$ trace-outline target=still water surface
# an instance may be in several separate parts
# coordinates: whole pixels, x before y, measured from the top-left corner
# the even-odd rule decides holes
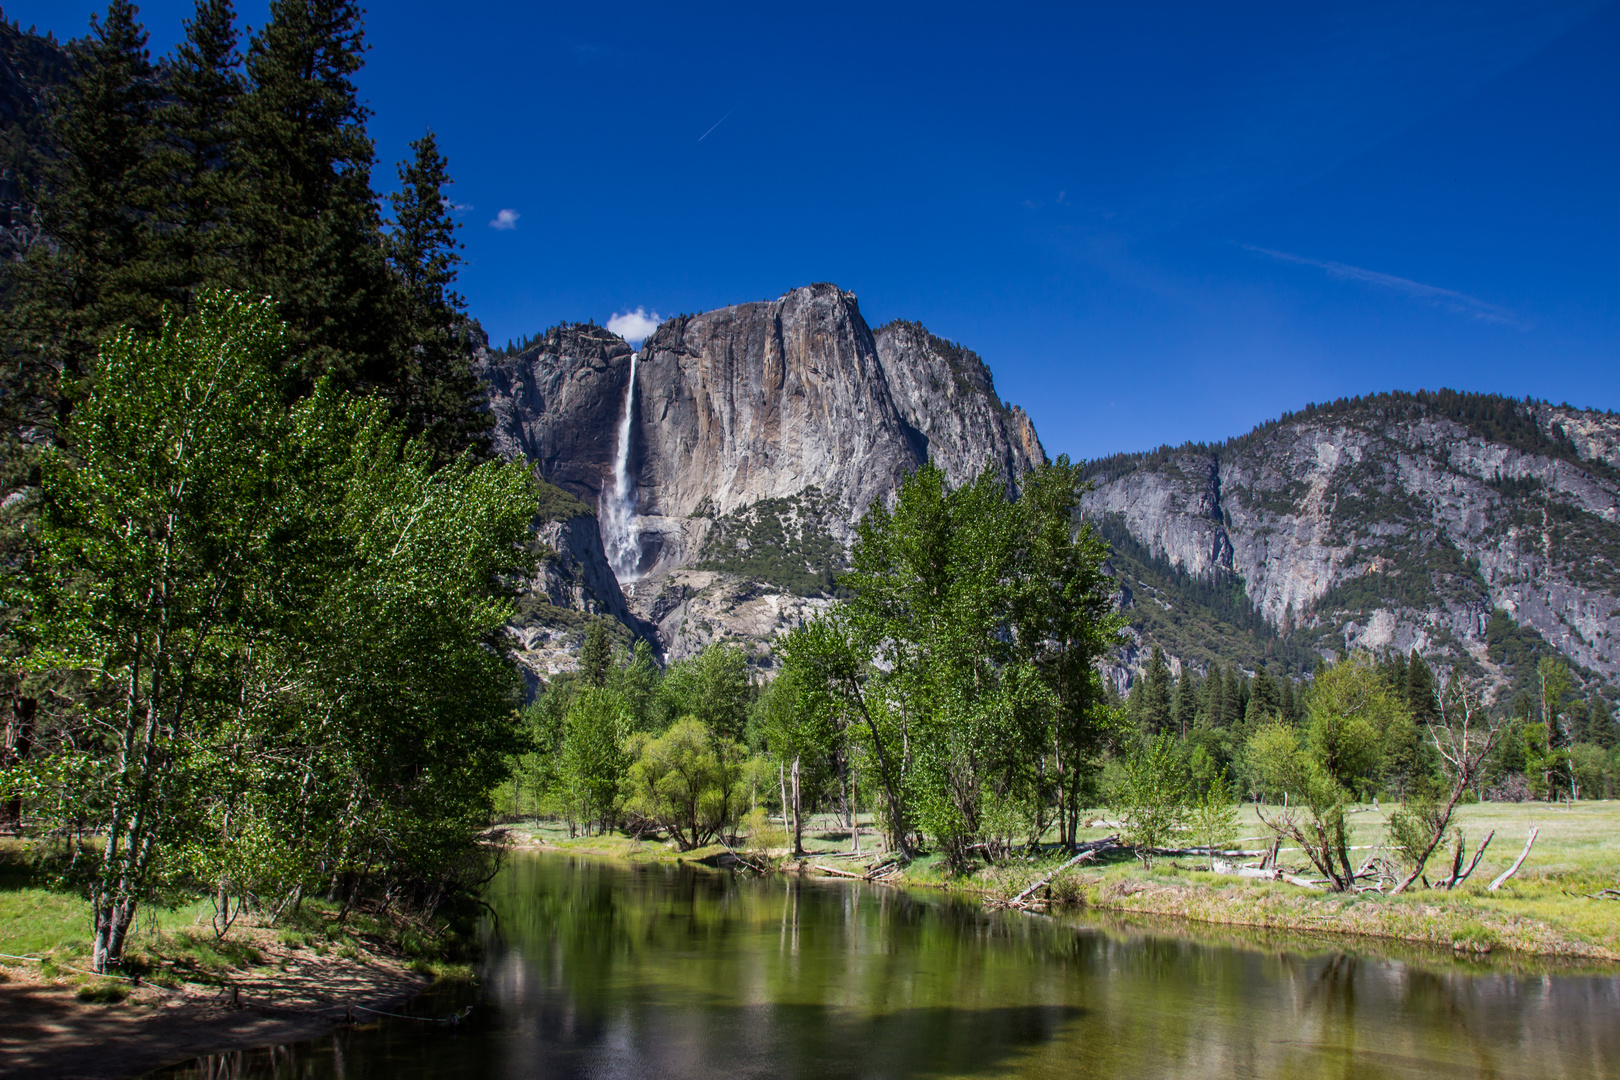
[[[468,1022],[456,1029],[398,1020],[357,1028],[306,1043],[208,1059],[162,1073],[165,1080],[222,1076],[362,1080],[400,1077],[598,1079],[719,1077],[869,1078],[974,1077],[1221,1078],[1620,1077],[1620,974],[1563,974],[1461,965],[1442,957],[1376,958],[1334,948],[1181,937],[1173,929],[1124,931],[1085,921],[986,912],[974,902],[877,886],[780,876],[756,881],[690,867],[632,866],[524,852],[494,881],[484,982]],[[451,995],[426,996],[413,1007],[423,1015],[448,1015],[464,1003]]]

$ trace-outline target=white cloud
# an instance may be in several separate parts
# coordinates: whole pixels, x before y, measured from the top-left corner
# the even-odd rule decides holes
[[[515,229],[517,221],[521,215],[515,210],[507,208],[499,210],[494,220],[489,221],[489,226],[495,229],[503,231]]]
[[[1438,308],[1486,322],[1505,325],[1522,330],[1529,326],[1513,311],[1463,293],[1364,268],[1332,261],[1315,259],[1275,250],[1243,244],[1245,249],[1283,262],[1314,267],[1325,271],[1329,277],[1340,280],[1351,280],[1398,292]]]
[[[638,306],[633,312],[621,313],[616,312],[606,323],[608,329],[631,343],[638,344],[652,333],[663,320],[656,312],[649,314],[644,307]]]

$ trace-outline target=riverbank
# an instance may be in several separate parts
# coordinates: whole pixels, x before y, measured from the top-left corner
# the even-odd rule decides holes
[[[146,910],[128,946],[121,978],[100,977],[88,970],[88,906],[81,897],[47,888],[29,879],[8,850],[0,850],[0,882],[0,954],[0,1003],[0,1075],[10,1078],[80,1078],[102,1080],[130,1077],[206,1054],[311,1039],[346,1021],[370,1022],[375,1010],[394,1012],[438,979],[470,979],[470,969],[407,953],[413,928],[353,915],[341,925],[321,904],[306,904],[297,917],[273,928],[238,919],[221,938],[213,933],[208,902]]]
[[[1284,883],[1210,873],[1194,858],[1160,860],[1149,870],[1128,855],[1114,857],[1103,866],[1073,869],[1057,879],[1050,893],[1056,911],[1067,904],[1129,915],[1176,918],[1208,924],[1400,941],[1472,954],[1509,951],[1534,956],[1620,963],[1620,901],[1590,897],[1620,882],[1620,802],[1593,801],[1566,807],[1532,803],[1471,805],[1459,809],[1458,823],[1473,845],[1494,829],[1496,836],[1470,882],[1456,891],[1420,890],[1399,896],[1333,894]],[[887,884],[932,888],[985,897],[1012,897],[1063,863],[1064,855],[1054,850],[1042,857],[981,866],[964,875],[949,874],[937,857],[925,857],[884,879]],[[513,832],[519,844],[635,861],[723,861],[727,852],[718,846],[682,853],[666,844],[611,835],[573,838],[551,824],[532,823]],[[840,877],[864,871],[882,856],[851,857],[848,831],[827,827],[807,830],[808,859],[790,860],[779,850],[769,852],[781,868]],[[1367,806],[1351,816],[1351,844],[1368,851],[1382,839],[1387,810]],[[1530,827],[1538,828],[1538,841],[1518,873],[1496,893],[1485,886],[1517,857]],[[1241,837],[1258,840],[1265,831],[1252,807],[1244,807],[1239,822]],[[1311,873],[1301,852],[1282,849],[1281,861],[1301,873]],[[1101,839],[1110,829],[1101,822],[1081,839]],[[863,833],[863,846],[872,848],[871,837]]]

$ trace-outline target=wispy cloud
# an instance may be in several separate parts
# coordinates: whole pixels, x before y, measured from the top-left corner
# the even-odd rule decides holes
[[[697,141],[701,142],[711,133],[728,119],[734,113],[741,103],[739,101],[739,105],[735,106],[717,121],[699,137]]]
[[[659,314],[647,312],[644,307],[638,306],[633,312],[616,313],[607,320],[606,328],[633,344],[637,345],[652,333],[663,320]]]
[[[1373,270],[1328,260],[1320,260],[1285,252],[1248,245],[1241,245],[1247,250],[1282,262],[1313,267],[1325,271],[1329,277],[1339,280],[1351,280],[1397,292],[1435,307],[1484,322],[1509,326],[1521,330],[1529,329],[1528,323],[1511,310],[1463,293]]]
[[[491,228],[502,231],[508,231],[516,228],[517,222],[521,215],[514,209],[506,208],[498,211],[496,217],[488,223]]]

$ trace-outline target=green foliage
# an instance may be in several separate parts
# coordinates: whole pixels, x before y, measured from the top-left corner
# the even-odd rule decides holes
[[[1312,685],[1306,704],[1306,744],[1313,763],[1333,782],[1348,789],[1374,774],[1374,768],[1383,756],[1386,743],[1410,745],[1413,740],[1410,716],[1402,699],[1387,686],[1368,655],[1359,652],[1320,673]]]
[[[1122,841],[1136,848],[1136,854],[1146,866],[1152,866],[1153,849],[1165,847],[1187,820],[1189,783],[1172,735],[1165,731],[1122,757],[1116,782],[1109,796],[1110,805],[1120,819]]]
[[[1436,837],[1443,834],[1450,820],[1450,809],[1434,784],[1430,782],[1415,785],[1409,789],[1400,806],[1390,812],[1387,824],[1388,847],[1408,871],[1419,866],[1420,860],[1425,860],[1437,842]]]
[[[579,668],[579,678],[587,687],[602,687],[606,685],[612,657],[607,632],[602,620],[589,625],[580,653]]]
[[[402,190],[389,200],[397,221],[386,235],[370,176],[375,157],[354,80],[365,51],[360,8],[348,0],[277,0],[242,57],[230,0],[202,0],[173,56],[154,67],[133,4],[118,0],[71,51],[73,64],[27,172],[37,177],[37,221],[26,226],[49,237],[5,269],[5,345],[17,362],[6,369],[5,403],[36,422],[67,414],[101,343],[122,327],[155,334],[165,310],[185,313],[204,289],[224,287],[275,298],[291,344],[281,361],[297,369],[288,397],[308,392],[323,375],[345,389],[378,394],[411,435],[424,434],[441,464],[467,449],[482,454],[489,417],[470,364],[473,344],[459,298],[450,289],[458,258],[443,190],[450,177],[430,133],[413,144],[414,159],[401,168]]]
[[[409,432],[420,433],[442,463],[467,449],[487,454],[491,414],[482,405],[483,390],[473,369],[474,341],[466,331],[465,302],[453,289],[461,246],[454,236],[461,224],[453,218],[445,188],[451,183],[447,165],[431,130],[410,144],[415,158],[398,166],[401,189],[388,197],[395,217],[387,239],[388,260],[399,285],[401,314],[395,329],[403,338],[396,346],[401,356],[401,370],[390,379],[396,388],[396,410]]]
[[[659,686],[653,705],[658,727],[666,727],[682,717],[694,717],[718,735],[735,740],[743,739],[750,706],[756,694],[749,672],[746,653],[738,646],[728,643],[714,643],[693,656],[670,665]]]
[[[594,516],[594,510],[591,506],[565,490],[537,476],[535,482],[537,494],[536,522],[542,524],[557,521],[564,521],[577,517]]]
[[[1294,728],[1279,721],[1272,721],[1262,726],[1251,735],[1244,747],[1243,762],[1250,789],[1257,797],[1278,803],[1290,795],[1297,801],[1307,790],[1310,764]]]
[[[1215,852],[1229,845],[1237,838],[1238,824],[1237,794],[1223,772],[1210,783],[1201,794],[1192,799],[1187,814],[1187,822],[1195,844],[1209,849],[1209,869],[1214,870]]]
[[[643,734],[632,737],[626,749],[632,760],[624,784],[624,811],[642,816],[668,832],[683,851],[697,848],[733,831],[747,805],[748,787],[743,747],[735,741],[716,734],[698,719],[686,716],[657,737]]]
[[[695,567],[701,569],[733,573],[804,596],[845,596],[835,580],[846,564],[843,547],[829,532],[829,522],[842,511],[813,486],[792,497],[764,499],[715,519]]]
[[[564,814],[572,826],[578,823],[605,831],[616,822],[620,807],[620,788],[630,762],[623,745],[633,726],[625,698],[614,690],[586,687],[574,695],[565,715],[557,770],[558,794]]]
[[[274,898],[321,877],[363,881],[377,865],[403,898],[418,885],[442,894],[449,866],[472,857],[474,832],[489,816],[488,794],[519,742],[509,720],[518,687],[496,637],[511,611],[493,583],[522,569],[521,547],[533,499],[525,469],[495,464],[431,470],[427,448],[404,440],[377,403],[340,395],[325,385],[288,410],[272,375],[284,349],[284,330],[268,304],[205,293],[192,317],[168,322],[157,340],[124,333],[108,343],[67,429],[75,454],[55,454],[46,469],[42,562],[32,583],[34,665],[67,693],[49,723],[50,743],[6,778],[46,817],[92,824],[109,839],[85,883],[95,908],[97,964],[116,961],[137,907],[171,882],[202,879],[222,889]]]
[[[1116,642],[1119,623],[1110,610],[1103,547],[1089,528],[1074,532],[1070,523],[1080,493],[1078,470],[1062,459],[1025,475],[1023,498],[1011,501],[1003,478],[991,468],[954,492],[932,464],[907,478],[891,510],[875,505],[860,526],[846,583],[854,594],[848,605],[802,626],[782,644],[784,678],[791,673],[804,705],[786,712],[818,726],[830,721],[839,735],[840,751],[881,798],[880,812],[895,847],[908,855],[916,852],[918,830],[936,840],[952,867],[964,867],[973,842],[1022,819],[1038,835],[1054,803],[1069,822],[1095,768],[1095,756],[1116,728],[1095,663]],[[1028,812],[1008,813],[1019,802]]]

